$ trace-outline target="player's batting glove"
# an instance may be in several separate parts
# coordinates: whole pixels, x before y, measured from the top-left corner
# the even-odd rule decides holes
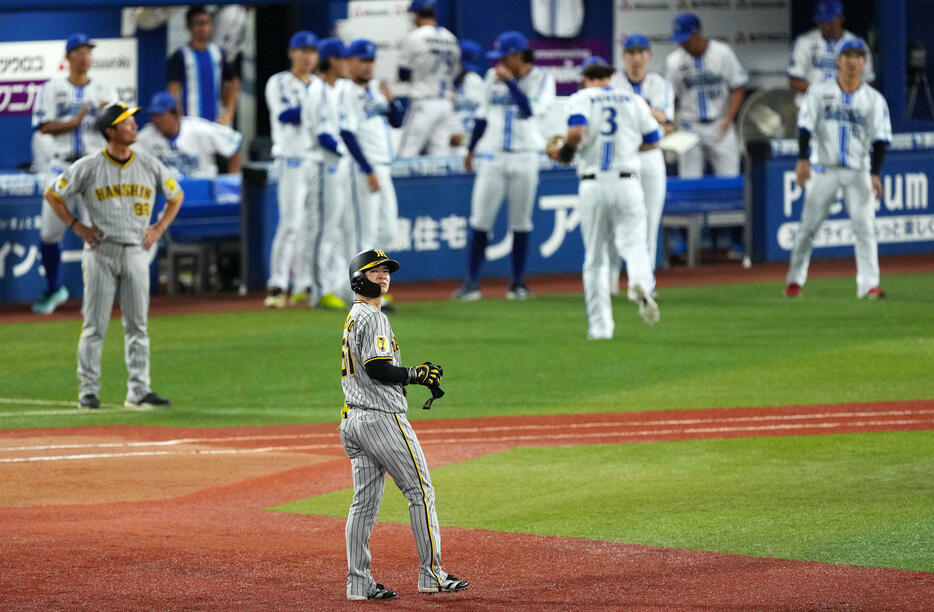
[[[429,387],[439,385],[444,371],[441,367],[430,362],[425,362],[423,364],[409,368],[409,384],[417,384]]]

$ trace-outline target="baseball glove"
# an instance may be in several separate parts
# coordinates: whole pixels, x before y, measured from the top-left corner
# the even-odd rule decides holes
[[[565,143],[565,138],[561,135],[552,135],[548,140],[546,146],[546,152],[550,157],[555,158],[558,152]]]

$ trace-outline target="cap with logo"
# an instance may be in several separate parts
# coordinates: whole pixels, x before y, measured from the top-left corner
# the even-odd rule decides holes
[[[841,0],[822,0],[815,5],[813,16],[813,21],[818,22],[829,22],[833,20],[839,15],[843,13],[843,8]]]
[[[307,47],[318,47],[318,40],[314,33],[305,30],[296,32],[290,39],[289,44],[289,49],[293,49]]]
[[[348,57],[347,48],[341,39],[337,38],[324,38],[319,41],[318,46],[319,60],[323,62],[332,58],[344,58]]]
[[[689,39],[696,31],[701,29],[701,24],[699,19],[694,13],[682,13],[675,18],[673,22],[673,32],[669,39],[671,41],[681,43]]]
[[[349,57],[355,57],[360,59],[369,60],[375,59],[377,52],[377,47],[373,41],[366,39],[357,39],[350,44],[348,53]]]
[[[843,54],[848,51],[855,51],[865,55],[869,52],[865,44],[859,39],[853,38],[843,43],[839,49],[838,56]]]
[[[643,48],[650,49],[650,41],[645,35],[638,33],[632,33],[624,40],[623,47],[625,49],[630,49]]]
[[[85,46],[92,48],[96,46],[86,34],[82,33],[74,33],[67,38],[66,43],[66,54],[78,47]]]
[[[168,112],[177,111],[177,100],[173,95],[166,91],[160,91],[153,95],[150,104],[147,108],[147,112],[150,114],[159,114]]]
[[[489,59],[499,59],[507,55],[529,49],[529,43],[527,38],[521,33],[517,31],[506,31],[499,35],[493,45],[493,50],[486,54]]]
[[[583,60],[580,66],[580,73],[582,76],[586,68],[593,65],[610,66],[609,62],[601,56],[590,56]]]
[[[96,126],[101,133],[104,133],[107,128],[115,126],[137,113],[141,108],[137,106],[129,108],[125,103],[119,102],[106,107],[96,121]]]

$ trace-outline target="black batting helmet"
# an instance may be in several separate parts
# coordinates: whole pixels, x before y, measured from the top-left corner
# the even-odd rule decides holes
[[[401,267],[398,262],[389,258],[385,251],[373,249],[360,252],[354,256],[350,263],[349,270],[351,289],[356,293],[366,297],[375,298],[381,296],[381,289],[379,285],[366,278],[365,271],[379,265],[384,264],[388,266],[390,273],[394,273]]]

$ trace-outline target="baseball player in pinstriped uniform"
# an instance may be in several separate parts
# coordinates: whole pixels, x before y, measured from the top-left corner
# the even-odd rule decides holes
[[[349,76],[355,87],[346,89],[342,106],[345,122],[340,135],[359,163],[352,169],[361,212],[359,217],[362,249],[369,249],[379,245],[392,244],[395,239],[398,222],[398,205],[390,168],[393,156],[390,126],[401,127],[405,110],[401,103],[393,99],[387,86],[372,77],[377,50],[373,42],[366,39],[359,39],[352,42],[349,48]],[[352,148],[352,143],[356,144],[358,156]]]
[[[227,158],[227,173],[240,174],[240,151],[242,136],[239,132],[222,124],[195,117],[179,117],[176,100],[170,93],[164,91],[155,93],[147,110],[152,121],[139,131],[136,148],[142,148],[157,157],[179,178],[212,178],[218,175],[216,155]]]
[[[74,161],[84,155],[102,150],[106,144],[93,123],[104,106],[119,101],[115,86],[91,79],[88,74],[94,45],[84,33],[76,33],[67,38],[65,56],[69,64],[69,75],[51,79],[40,87],[32,113],[32,126],[36,134],[35,143],[40,145],[36,151],[45,153],[34,161],[34,171],[50,179],[64,171]],[[46,290],[32,306],[32,312],[49,315],[59,305],[68,299],[68,290],[62,285],[61,270],[61,244],[66,227],[48,206],[42,206],[40,226],[40,251],[46,276]],[[68,209],[86,221],[85,207],[80,195],[76,193],[67,203]]]
[[[512,233],[512,273],[507,299],[528,299],[531,295],[524,283],[529,236],[532,229],[532,215],[539,178],[538,152],[544,149],[545,140],[541,130],[540,119],[555,99],[555,82],[552,76],[533,64],[534,56],[524,35],[514,30],[501,33],[488,56],[498,62],[486,73],[484,98],[478,111],[465,162],[467,171],[473,171],[475,153],[477,175],[472,192],[467,269],[464,283],[454,294],[454,298],[466,300],[480,299],[479,279],[488,239],[504,197],[509,201],[509,229]]]
[[[839,77],[812,85],[806,93],[799,112],[799,158],[796,169],[798,185],[807,186],[801,222],[792,251],[786,282],[786,296],[793,297],[799,295],[806,278],[815,235],[836,198],[838,188],[842,190],[855,238],[857,297],[874,299],[885,296],[878,283],[880,277],[874,219],[875,201],[882,197],[881,169],[887,144],[891,139],[891,126],[887,104],[883,96],[860,79],[866,64],[867,48],[860,40],[850,40],[843,44],[838,59]],[[808,150],[813,137],[814,144],[808,161]]]
[[[409,502],[410,519],[420,563],[417,585],[419,592],[431,593],[460,591],[468,587],[469,583],[441,570],[440,529],[435,509],[435,495],[425,457],[414,430],[406,417],[407,406],[405,384],[421,384],[435,390],[442,378],[442,368],[429,362],[410,368],[402,367],[400,348],[386,315],[381,312],[381,297],[389,291],[390,275],[401,267],[381,250],[368,250],[355,255],[350,264],[350,283],[356,297],[345,322],[342,345],[342,385],[346,401],[339,429],[341,440],[352,466],[354,493],[345,529],[348,563],[347,600],[392,599],[398,594],[375,582],[371,575],[370,536],[380,507],[388,473]]]
[[[624,71],[618,71],[611,79],[611,86],[641,96],[648,104],[651,112],[666,134],[671,131],[674,118],[674,97],[671,85],[662,75],[646,69],[651,58],[650,42],[643,34],[630,34],[625,40],[623,47]],[[655,267],[658,235],[666,194],[666,167],[663,153],[659,147],[639,152],[641,168],[639,177],[644,194],[647,217],[647,240],[649,263],[654,271]],[[613,259],[617,264],[611,277],[611,293],[619,286],[619,257]],[[654,285],[648,289],[654,291]]]
[[[399,80],[409,83],[410,106],[406,114],[398,150],[398,157],[416,157],[424,153],[428,155],[448,155],[451,147],[450,121],[453,114],[453,82],[460,69],[460,51],[457,39],[452,33],[437,23],[434,0],[412,0],[408,10],[413,13],[416,27],[404,38],[399,60]]]
[[[79,407],[99,408],[101,352],[115,297],[119,300],[125,332],[125,355],[129,378],[125,406],[130,407],[152,407],[169,405],[169,401],[150,389],[149,340],[147,329],[149,297],[149,250],[159,239],[174,219],[183,200],[182,191],[169,170],[156,158],[145,152],[130,149],[137,136],[136,123],[133,117],[140,107],[129,108],[121,103],[107,107],[96,122],[107,141],[107,147],[102,152],[84,157],[58,176],[45,192],[45,199],[57,214],[85,243],[82,258],[84,297],[82,308],[84,322],[78,350]],[[83,193],[92,225],[84,225],[63,204],[74,193]],[[168,201],[161,219],[152,226],[149,220],[158,190]]]
[[[861,38],[843,28],[843,6],[839,0],[822,0],[815,5],[813,19],[817,27],[797,37],[790,53],[787,71],[790,88],[802,93],[806,92],[809,85],[838,76],[837,59],[840,47],[849,40],[859,40],[865,44]],[[870,83],[875,79],[871,55],[866,56],[866,67],[863,73],[863,80]]]
[[[186,24],[190,34],[190,42],[175,51],[169,58],[166,89],[174,96],[181,100],[181,110],[183,115],[199,117],[231,126],[239,90],[239,82],[222,49],[211,41],[213,21],[211,16],[203,5],[194,5],[186,13]]]
[[[674,88],[682,129],[697,134],[700,140],[699,144],[679,157],[679,175],[683,178],[698,178],[703,176],[705,155],[709,160],[716,176],[737,176],[740,171],[739,142],[733,122],[743,101],[748,75],[732,48],[723,42],[703,37],[700,21],[695,14],[685,13],[675,17],[671,40],[681,44],[681,48],[673,50],[666,59],[666,77]]]
[[[317,39],[311,31],[298,31],[290,38],[288,52],[291,68],[271,76],[265,87],[265,97],[270,116],[272,150],[279,178],[277,188],[279,219],[270,254],[270,276],[267,283],[268,294],[263,304],[270,308],[283,308],[286,304],[286,294],[291,280],[293,304],[308,303],[313,292],[314,239],[317,235],[321,202],[323,195],[323,153],[318,137],[327,139],[329,121],[322,103],[324,99],[324,82],[312,73],[318,64]],[[334,143],[333,134],[328,137]]]
[[[645,243],[646,215],[641,186],[638,179],[639,151],[657,147],[660,139],[659,126],[642,97],[609,86],[613,70],[604,60],[593,62],[583,70],[584,88],[569,98],[568,130],[563,147],[549,150],[549,156],[563,163],[569,163],[579,149],[577,170],[580,181],[579,196],[580,226],[585,249],[583,272],[585,302],[588,320],[588,339],[611,339],[614,331],[610,294],[609,253],[612,242],[626,260],[629,283],[634,292],[640,315],[647,324],[653,325],[659,321],[659,310],[650,292],[653,281]]]

